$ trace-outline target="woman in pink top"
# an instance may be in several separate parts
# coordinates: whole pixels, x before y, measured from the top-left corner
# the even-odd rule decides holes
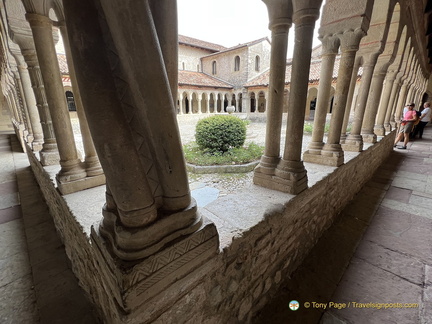
[[[414,122],[417,120],[417,115],[415,110],[414,109],[415,104],[411,103],[408,107],[408,111],[405,113],[401,122],[399,133],[395,140],[394,147],[396,147],[398,142],[400,142],[404,137],[404,144],[401,148],[400,146],[399,149],[405,149],[407,148],[407,144],[409,141],[409,135],[412,130]]]

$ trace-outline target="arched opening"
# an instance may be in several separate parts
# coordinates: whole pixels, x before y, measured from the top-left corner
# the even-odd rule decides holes
[[[259,72],[260,70],[260,57],[257,55],[255,58],[255,71]]]
[[[251,112],[255,112],[256,110],[256,105],[255,94],[256,93],[252,92],[250,94],[250,110]]]
[[[65,92],[66,98],[68,109],[70,111],[76,111],[76,107],[73,94],[71,91],[67,91]]]
[[[217,71],[217,66],[216,61],[213,61],[212,64],[212,74],[215,75],[216,75]]]
[[[266,100],[265,95],[263,91],[260,91],[258,97],[258,112],[265,112],[266,108]]]
[[[237,108],[238,112],[243,112],[242,105],[242,93],[239,93],[238,96],[238,101]]]
[[[236,56],[234,62],[234,71],[239,71],[240,69],[240,57],[238,56]]]
[[[214,113],[215,111],[215,106],[216,108],[215,101],[215,97],[213,93],[212,92],[209,96],[209,111],[210,113]]]

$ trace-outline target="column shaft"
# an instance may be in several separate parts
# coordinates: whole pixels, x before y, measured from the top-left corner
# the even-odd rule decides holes
[[[84,178],[87,175],[80,165],[74,140],[72,127],[63,90],[60,71],[58,64],[57,57],[53,40],[51,20],[47,17],[35,14],[26,14],[26,17],[30,24],[33,34],[36,50],[46,91],[55,134],[57,141],[60,158],[61,169],[56,176],[58,183],[63,183]]]

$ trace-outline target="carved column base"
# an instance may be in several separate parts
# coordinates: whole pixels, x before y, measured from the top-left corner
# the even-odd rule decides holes
[[[158,215],[157,220],[146,226],[138,227],[125,227],[118,222],[117,212],[104,205],[103,212],[104,219],[100,226],[99,231],[107,240],[110,244],[114,255],[123,260],[131,261],[145,258],[155,253],[160,250],[167,244],[185,235],[188,235],[198,230],[202,225],[202,218],[197,209],[196,201],[192,199],[191,204],[186,208],[180,211],[174,212],[164,212],[158,209]]]
[[[321,152],[321,155],[318,155],[314,157],[312,155],[308,155],[308,160],[305,160],[305,161],[319,164],[331,166],[335,166],[336,167],[341,165],[344,164],[344,154],[342,148],[340,144],[325,144]]]
[[[79,179],[66,182],[61,182],[56,178],[57,183],[57,187],[61,194],[64,195],[72,193],[91,188],[103,185],[107,182],[104,174],[96,176],[86,177]]]
[[[360,135],[350,134],[346,139],[344,144],[342,144],[342,147],[343,151],[359,152],[363,151],[363,137]]]
[[[42,148],[42,149],[39,153],[40,157],[40,161],[43,166],[56,165],[58,165],[60,160],[60,156],[58,151],[44,151],[44,148]]]
[[[102,300],[95,300],[101,303],[100,307],[108,318],[106,318],[107,322],[125,323],[152,323],[161,312],[187,293],[199,283],[201,279],[211,271],[211,260],[218,254],[219,240],[215,225],[205,218],[198,227],[192,234],[182,236],[146,258],[131,262],[123,261],[113,254],[111,242],[105,240],[97,230],[92,227],[91,239],[94,247],[98,277],[105,289],[106,298],[112,299],[112,304],[119,305],[114,309]]]
[[[265,155],[261,156],[260,162],[257,166],[254,171],[254,173],[260,173],[268,175],[274,175],[275,171],[276,168],[280,160],[280,157],[269,157]]]
[[[85,162],[85,170],[87,174],[87,176],[91,177],[101,175],[103,174],[103,170],[100,164],[99,159],[95,156],[93,157],[86,157]]]
[[[33,140],[31,147],[32,147],[33,152],[37,152],[42,150],[43,148],[43,141]]]
[[[384,126],[386,132],[391,132],[393,128],[391,124],[389,123],[385,123]]]
[[[377,135],[375,134],[362,134],[363,140],[366,143],[376,143],[377,141]]]
[[[385,136],[386,130],[384,126],[385,125],[375,125],[374,128],[374,133],[378,136]]]
[[[308,188],[307,181],[307,173],[304,167],[303,162],[293,161],[286,161],[282,159],[275,170],[275,175],[264,174],[255,172],[253,180],[255,184],[271,189],[296,195]]]

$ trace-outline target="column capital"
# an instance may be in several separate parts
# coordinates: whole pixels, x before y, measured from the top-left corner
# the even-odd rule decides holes
[[[51,19],[49,17],[42,15],[34,13],[26,13],[26,15],[25,16],[31,27],[41,27],[52,28],[53,24]]]
[[[266,5],[268,10],[269,20],[269,29],[272,30],[276,27],[282,25],[287,27],[284,28],[289,28],[292,24],[292,14],[293,12],[291,0],[262,0]]]
[[[340,46],[340,39],[338,35],[330,34],[329,35],[321,36],[319,38],[322,44],[322,56],[329,55],[336,55]]]
[[[358,51],[361,38],[365,36],[367,34],[366,33],[363,29],[359,28],[354,29],[356,30],[351,29],[347,30],[341,34],[337,34],[340,39],[342,52]]]

